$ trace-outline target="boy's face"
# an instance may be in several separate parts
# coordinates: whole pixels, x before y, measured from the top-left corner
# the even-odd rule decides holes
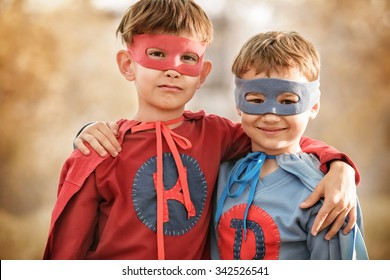
[[[127,80],[135,82],[138,95],[139,105],[139,109],[143,111],[167,113],[168,112],[176,112],[179,114],[184,108],[185,104],[189,102],[194,95],[196,91],[204,82],[211,68],[211,63],[203,60],[205,46],[193,40],[191,36],[185,36],[181,37],[161,34],[143,34],[134,40],[136,43],[134,47],[129,46],[129,52],[124,51],[120,51],[117,56],[117,61],[121,71]]]
[[[238,112],[241,117],[241,121],[244,132],[251,138],[252,146],[252,151],[262,151],[269,155],[275,155],[285,153],[295,153],[300,151],[299,141],[305,130],[310,119],[314,119],[318,112],[319,108],[319,101],[313,107],[300,114],[290,115],[279,115],[271,113],[259,114],[247,114],[237,108]],[[299,71],[284,73],[271,72],[269,76],[264,73],[256,74],[252,68],[241,77],[245,80],[250,80],[262,78],[273,78],[293,81],[298,82],[309,82]],[[277,97],[277,102],[284,104],[296,103],[299,99],[297,95],[291,92],[282,92]],[[245,97],[249,103],[260,104],[265,101],[265,96],[259,92],[247,93]]]

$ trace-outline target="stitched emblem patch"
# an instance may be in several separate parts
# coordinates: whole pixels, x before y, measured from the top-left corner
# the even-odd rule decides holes
[[[184,234],[196,225],[204,209],[207,196],[207,183],[198,163],[195,159],[187,155],[180,154],[183,164],[187,171],[187,178],[190,195],[196,211],[196,216],[188,219],[187,212],[183,204],[183,193],[178,179],[178,175],[174,159],[171,153],[163,153],[163,160],[164,202],[164,235],[176,236]],[[143,164],[138,170],[134,178],[132,194],[133,205],[139,219],[151,230],[156,231],[156,199],[155,178],[157,157],[152,157]]]

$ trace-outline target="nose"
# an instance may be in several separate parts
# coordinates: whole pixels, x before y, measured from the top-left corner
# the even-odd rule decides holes
[[[262,116],[263,120],[263,121],[268,122],[276,122],[280,121],[280,116],[272,113],[267,113]]]
[[[170,69],[165,71],[165,76],[169,77],[170,78],[178,78],[180,75],[180,73],[173,69]]]

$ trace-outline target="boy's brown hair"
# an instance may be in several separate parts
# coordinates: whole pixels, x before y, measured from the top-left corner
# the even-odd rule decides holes
[[[124,43],[130,44],[134,35],[147,33],[151,34],[156,33],[164,33],[172,35],[193,35],[197,41],[210,45],[213,35],[213,29],[211,21],[201,7],[191,0],[140,0],[127,9],[117,30],[117,35],[120,34]]]
[[[252,37],[243,45],[232,66],[232,72],[238,77],[240,77],[251,68],[255,70],[257,74],[261,72],[270,73],[270,71],[275,71],[279,73],[285,71],[289,71],[294,68],[299,70],[310,82],[318,79],[320,72],[320,57],[318,52],[314,45],[303,37],[298,33],[293,31],[291,32],[271,31],[264,33],[260,33]]]

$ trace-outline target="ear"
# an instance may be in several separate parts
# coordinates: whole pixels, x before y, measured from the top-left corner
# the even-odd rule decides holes
[[[311,108],[310,115],[310,119],[313,119],[311,120],[315,119],[319,111],[320,107],[320,101],[319,101]]]
[[[236,111],[239,116],[241,116],[241,111],[236,105]]]
[[[200,79],[197,88],[198,89],[203,85],[206,80],[206,79],[212,68],[212,64],[211,61],[207,60],[206,59],[203,63],[203,66],[201,74],[200,75]]]
[[[117,54],[116,58],[117,64],[122,75],[129,81],[134,81],[135,77],[135,75],[132,62],[132,58],[129,52],[125,50],[120,50]]]

